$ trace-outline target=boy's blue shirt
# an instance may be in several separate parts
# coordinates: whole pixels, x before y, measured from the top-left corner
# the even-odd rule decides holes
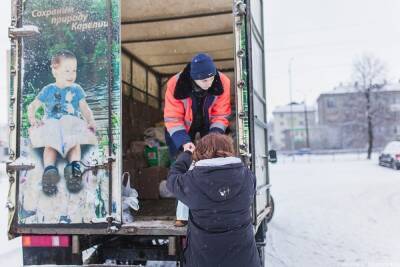
[[[55,82],[44,87],[40,92],[37,97],[45,106],[45,117],[48,119],[60,119],[64,115],[70,115],[80,117],[79,101],[85,98],[86,95],[81,86],[75,83],[72,86],[61,89],[55,85]]]

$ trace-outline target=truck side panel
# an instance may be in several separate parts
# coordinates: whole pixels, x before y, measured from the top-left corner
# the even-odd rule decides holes
[[[50,226],[58,228],[83,225],[95,222],[106,222],[106,217],[111,217],[115,220],[120,220],[120,113],[120,38],[119,34],[120,20],[119,1],[72,0],[66,1],[40,0],[16,1],[21,21],[19,27],[28,28],[32,25],[38,27],[40,33],[34,33],[22,38],[21,53],[19,53],[20,68],[17,73],[19,84],[16,89],[20,97],[17,101],[16,157],[14,172],[16,179],[16,201],[17,211],[11,232],[22,232],[17,229],[34,227],[29,231],[35,234],[35,226]],[[49,165],[55,166],[57,174],[44,177],[44,170]],[[68,164],[75,160],[79,161],[81,176]],[[55,190],[45,191],[43,184],[47,181]],[[67,71],[76,72],[76,79],[69,77]],[[60,85],[64,78],[71,83],[65,86]],[[76,58],[77,66],[70,62],[71,56]],[[23,168],[28,164],[35,168]],[[78,185],[82,176],[82,188]],[[103,234],[105,229],[99,229]],[[62,56],[53,57],[58,54]]]
[[[268,160],[267,115],[265,77],[264,31],[263,6],[263,0],[248,0],[247,3],[248,8],[247,13],[247,38],[249,61],[249,101],[250,111],[249,109],[251,136],[251,148],[252,166],[257,178],[257,192],[255,204],[255,214],[256,224],[259,224],[268,212],[269,188]]]
[[[257,193],[253,207],[253,223],[258,226],[269,212],[269,183],[268,172],[267,123],[265,77],[265,67],[262,0],[251,0],[246,1],[236,1],[234,5],[235,21],[235,54],[236,76],[235,83],[236,83],[237,123],[238,149],[241,155],[255,173],[257,178]]]
[[[8,113],[9,135],[9,160],[12,161],[16,159],[17,135],[17,130],[15,126],[17,115],[17,99],[18,77],[17,73],[19,73],[18,54],[20,51],[19,47],[20,41],[17,39],[11,39],[10,60],[10,73],[9,102]],[[7,207],[9,211],[8,222],[8,230],[10,240],[14,236],[11,233],[11,227],[16,211],[16,174],[13,172],[8,173],[10,185],[8,194],[7,199]],[[20,19],[18,19],[18,9],[17,0],[13,0],[11,4],[11,19],[12,17],[11,27],[19,27]]]

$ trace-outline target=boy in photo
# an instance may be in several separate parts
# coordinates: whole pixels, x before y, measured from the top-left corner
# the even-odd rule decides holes
[[[60,180],[60,175],[56,163],[58,154],[67,159],[68,162],[64,169],[64,177],[66,181],[66,185],[69,192],[76,193],[82,189],[82,174],[79,162],[81,159],[81,145],[86,144],[96,144],[97,140],[95,135],[96,125],[92,112],[85,99],[86,95],[80,85],[75,83],[77,72],[77,61],[76,57],[72,52],[64,50],[57,53],[51,58],[51,69],[55,82],[44,86],[28,108],[28,117],[31,127],[29,130],[29,136],[33,147],[36,148],[44,147],[43,158],[43,165],[44,169],[42,179],[42,189],[45,194],[49,196],[56,194],[58,190],[56,185]],[[44,107],[44,117],[40,120],[37,119],[36,112],[40,107]]]

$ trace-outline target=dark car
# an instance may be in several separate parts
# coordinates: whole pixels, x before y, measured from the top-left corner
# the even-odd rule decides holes
[[[0,142],[0,163],[3,163],[7,161],[8,159],[8,148],[6,146],[5,147],[1,141]]]
[[[390,167],[394,169],[399,170],[400,168],[400,141],[390,141],[385,147],[383,151],[380,155],[379,158],[379,165],[384,166]]]
[[[295,155],[308,155],[312,153],[311,149],[309,148],[302,148],[298,149],[295,153]]]

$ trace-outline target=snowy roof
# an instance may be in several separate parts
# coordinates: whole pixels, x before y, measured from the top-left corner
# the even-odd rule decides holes
[[[393,84],[388,84],[382,89],[385,91],[400,91],[400,83],[397,83]]]
[[[278,106],[273,110],[273,113],[287,113],[292,111],[293,112],[304,112],[305,108],[304,109],[304,104],[300,104],[294,103],[290,105]],[[307,106],[307,112],[315,112],[315,107],[309,106]]]
[[[353,93],[357,93],[358,91],[359,90],[355,88],[354,84],[350,84],[344,85],[341,84],[341,85],[335,87],[331,90],[323,93],[322,92],[320,96],[330,94],[340,94]],[[387,83],[383,88],[379,89],[379,91],[400,91],[400,83]]]

